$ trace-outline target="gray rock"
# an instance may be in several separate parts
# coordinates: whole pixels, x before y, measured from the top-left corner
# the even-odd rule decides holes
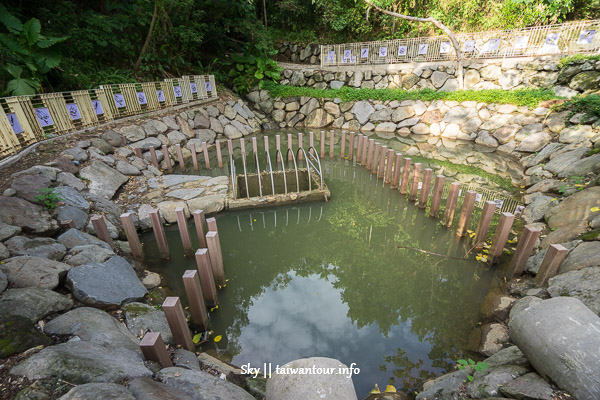
[[[130,400],[137,400],[128,389],[123,386],[112,383],[89,383],[82,385],[76,386],[60,398],[58,400],[96,400],[107,399]]]
[[[200,369],[200,364],[197,358],[196,359],[196,354],[187,350],[179,348],[174,351],[173,356],[173,363],[175,367],[179,367],[199,371]]]
[[[591,208],[600,206],[600,187],[591,187],[576,193],[563,200],[558,206],[553,208],[546,217],[548,225],[551,229],[555,228],[559,228],[573,221],[590,221],[596,216],[589,211]]]
[[[207,142],[207,144],[211,144],[215,142],[216,136],[216,132],[210,129],[196,129],[194,131],[196,139],[199,139],[200,143],[200,147],[203,141]],[[198,144],[195,145],[198,146]]]
[[[232,125],[225,125],[224,128],[224,135],[229,139],[237,139],[242,137],[243,135],[237,128]]]
[[[577,90],[574,90],[567,87],[561,86],[554,86],[553,90],[556,96],[568,98],[571,98],[580,94]]]
[[[412,117],[415,115],[415,111],[413,106],[401,106],[396,109],[392,114],[392,121],[396,123],[397,123]]]
[[[550,142],[551,138],[546,132],[539,132],[529,136],[518,145],[516,149],[517,151],[526,152],[530,152],[532,153],[541,150],[544,146]]]
[[[446,92],[455,91],[459,89],[458,81],[456,79],[452,78],[448,79],[445,83],[438,91],[442,92]]]
[[[327,393],[327,397],[334,399],[358,399],[351,379],[346,375],[338,373],[339,369],[347,367],[338,360],[321,357],[313,357],[292,361],[282,366],[281,369],[292,368],[318,368],[327,369],[331,368],[332,373],[325,373],[313,375],[295,374],[284,374],[274,373],[267,383],[267,398],[271,400],[289,400],[308,399],[318,397],[318,393]]]
[[[86,212],[78,208],[71,206],[61,206],[57,208],[57,217],[58,221],[64,221],[71,220],[75,225],[75,229],[83,229],[87,223],[88,215]]]
[[[0,260],[2,260],[6,259],[10,257],[10,252],[6,246],[4,244],[0,243]]]
[[[84,245],[78,246],[72,248],[63,260],[65,263],[75,267],[76,266],[92,263],[100,263],[104,262],[115,255],[113,251],[104,247],[93,245]]]
[[[216,194],[192,199],[187,202],[191,214],[194,210],[204,210],[208,214],[215,213],[220,211],[224,209],[226,199],[226,195],[222,194]]]
[[[305,122],[305,126],[309,128],[321,128],[325,127],[329,125],[333,122],[334,118],[324,110],[319,107],[306,116]]]
[[[520,129],[520,125],[506,125],[496,130],[493,134],[494,138],[496,138],[500,144],[505,144],[513,140],[516,135],[517,131]]]
[[[458,106],[457,107],[453,107],[443,116],[443,121],[447,123],[453,123],[464,124],[470,119],[478,117],[478,111],[474,108]]]
[[[239,387],[225,380],[220,379],[209,374],[203,371],[194,371],[183,368],[173,367],[169,367],[161,370],[158,374],[159,379],[167,385],[180,390],[195,400],[217,400],[221,399],[236,400],[255,400],[251,395]]]
[[[40,201],[36,200],[36,197],[44,193],[40,190],[47,189],[51,184],[51,180],[45,176],[40,174],[28,175],[18,177],[13,180],[11,187],[16,191],[16,195],[30,202],[41,203]]]
[[[21,228],[19,227],[10,225],[0,221],[0,241],[3,241],[12,237],[17,234],[21,232]]]
[[[526,207],[522,214],[522,217],[526,224],[530,224],[534,222],[541,221],[548,212],[553,204],[553,197],[548,196],[538,192],[530,195],[530,199],[531,203]]]
[[[566,119],[570,113],[570,111],[559,112],[550,114],[547,118],[545,122],[547,127],[554,133],[558,133],[564,129],[566,124]]]
[[[34,347],[41,345],[47,346],[52,344],[51,339],[44,335],[37,329],[32,321],[25,317],[14,315],[0,314],[0,343],[0,358],[5,358],[13,354],[19,353]]]
[[[572,78],[569,84],[569,87],[574,90],[581,92],[585,92],[585,91],[598,88],[600,81],[600,72],[596,71],[583,71]]]
[[[575,239],[584,233],[588,232],[588,225],[587,221],[574,221],[555,230],[549,233],[541,242],[540,247],[545,248],[552,244],[559,244],[571,241]]]
[[[562,178],[566,177],[577,176],[584,176],[590,173],[600,170],[599,166],[600,164],[600,154],[596,154],[584,158],[571,164],[567,164],[563,169],[558,172],[558,176]]]
[[[529,373],[518,378],[500,387],[500,392],[505,395],[511,398],[522,399],[551,400],[554,398],[553,394],[553,390],[550,384],[548,383],[536,373]]]
[[[90,138],[91,145],[99,150],[105,155],[111,154],[114,152],[114,148],[107,141],[100,138],[92,138],[91,140]],[[92,149],[88,149],[88,151],[90,150]]]
[[[578,244],[568,255],[561,265],[559,271],[560,274],[571,271],[579,270],[584,268],[600,266],[600,242],[595,241],[593,242],[587,242]]]
[[[450,77],[447,73],[439,71],[434,71],[436,72],[433,72],[430,78],[432,83],[434,87],[438,89],[442,87],[444,84]]]
[[[78,246],[90,245],[94,245],[103,247],[110,250],[110,246],[105,242],[93,236],[73,228],[72,228],[58,237],[58,241],[62,243],[68,250]]]
[[[6,289],[8,285],[8,279],[5,273],[1,270],[0,271],[0,293],[4,292]]]
[[[552,380],[561,388],[566,390],[576,398],[600,398],[600,353],[589,350],[600,348],[600,318],[577,299],[569,297],[558,297],[543,301],[524,310],[514,316],[509,323],[510,336],[523,352],[539,374]]]
[[[87,161],[88,157],[88,155],[82,148],[78,147],[74,147],[74,148],[63,150],[60,154],[68,158],[79,162],[83,162]]]
[[[90,193],[108,198],[112,198],[116,192],[116,191],[129,179],[114,169],[99,161],[94,161],[91,165],[84,168],[80,171],[80,176],[90,181],[88,186]]]
[[[193,189],[177,189],[169,192],[164,196],[174,198],[182,200],[189,200],[200,196],[205,192],[205,188],[197,188]]]
[[[55,181],[57,174],[62,171],[57,168],[37,165],[22,171],[17,172],[11,175],[12,178],[16,178],[22,176],[29,175],[33,175],[40,174],[45,176],[52,181]]]
[[[138,378],[129,383],[129,389],[134,395],[137,400],[192,400],[192,398],[180,390],[164,384],[155,381],[149,378]]]
[[[75,189],[69,186],[60,186],[55,188],[56,193],[60,196],[63,202],[67,205],[78,208],[84,211],[89,211],[90,207],[90,203]]]
[[[187,139],[185,135],[179,131],[175,130],[168,133],[167,136],[169,140],[169,142],[173,145],[177,144],[181,144],[183,142]]]
[[[6,247],[8,248],[12,256],[34,256],[52,259],[58,261],[62,260],[66,252],[65,246],[53,239],[41,237],[30,238],[22,236],[16,236],[5,242]]]
[[[527,359],[517,346],[510,346],[499,351],[484,361],[491,367],[503,365],[512,365],[521,366],[527,368],[531,368],[531,367]]]
[[[513,116],[509,114],[495,114],[490,118],[482,124],[480,128],[484,130],[488,130],[492,131],[500,128],[508,123]]]
[[[48,289],[44,289],[32,287],[20,288],[9,289],[5,291],[0,299],[0,314],[17,315],[25,317],[35,323],[46,316],[53,313],[65,311],[71,309],[74,304],[72,300],[65,296]]]
[[[0,264],[0,268],[6,275],[11,286],[15,288],[35,287],[48,289],[52,289],[56,288],[67,273],[71,269],[70,265],[40,257],[30,256],[19,256],[5,260],[3,264]]]
[[[354,104],[350,112],[353,113],[360,124],[363,125],[368,122],[369,118],[370,118],[371,114],[375,112],[375,110],[368,101],[359,101]]]
[[[467,378],[469,371],[465,370],[459,370],[425,382],[423,386],[423,390],[416,395],[416,400],[441,399],[460,399],[460,389],[463,383]]]
[[[86,184],[81,180],[71,173],[67,172],[60,172],[57,176],[56,182],[64,185],[69,186],[79,191],[83,191],[87,188]]]
[[[131,125],[123,127],[120,130],[123,135],[130,142],[136,142],[141,140],[145,138],[146,137],[146,133],[145,133],[143,128],[139,126],[135,125]]]
[[[334,80],[330,82],[330,85],[331,89],[341,89],[345,84],[345,82],[341,81]]]
[[[496,353],[502,349],[503,345],[509,341],[508,330],[505,325],[497,323],[491,323],[482,327],[482,339],[478,350],[482,355],[490,356]]]
[[[121,323],[106,312],[93,308],[81,307],[72,310],[50,321],[44,325],[44,332],[48,334],[73,335],[78,336],[81,341],[89,342],[98,345],[103,345],[118,349],[125,349],[137,355],[141,354],[139,347],[139,340]]]
[[[315,98],[311,98],[300,108],[299,112],[304,115],[308,115],[318,108],[319,108],[319,101]]]
[[[119,256],[115,256],[103,263],[92,263],[74,267],[67,275],[67,284],[73,293],[76,299],[85,304],[101,308],[107,308],[119,306],[123,303],[142,299],[147,291],[138,278],[130,264],[123,258]]]
[[[135,335],[139,337],[149,331],[152,332],[159,332],[164,342],[170,344],[174,344],[173,336],[164,313],[163,312],[143,303],[134,302],[128,304],[123,307],[127,328]]]
[[[482,146],[489,147],[493,148],[498,147],[498,141],[493,137],[486,131],[480,131],[476,139],[475,138],[475,143],[480,145]]]
[[[467,384],[467,395],[472,398],[476,399],[481,398],[494,397],[499,395],[499,388],[504,385],[523,375],[530,372],[530,369],[525,367],[513,365],[500,365],[502,366],[492,367],[486,370],[482,373],[474,373],[475,380]]]
[[[563,129],[560,134],[559,139],[560,142],[569,144],[580,143],[587,139],[591,139],[595,134],[590,125],[578,125]]]
[[[239,368],[231,365],[212,356],[205,352],[201,352],[197,357],[197,359],[204,369],[207,368],[215,370],[228,375],[231,373],[235,375],[240,375],[244,372]]]
[[[75,384],[81,384],[91,382],[120,382],[127,379],[134,379],[140,377],[149,377],[153,374],[144,365],[142,356],[134,352],[121,348],[114,348],[110,346],[104,346],[84,341],[71,341],[43,349],[11,369],[10,373],[14,375],[23,376],[29,379],[59,378]]]
[[[130,163],[123,161],[117,161],[116,166],[117,171],[118,171],[123,174],[129,176],[137,176],[141,175],[141,171]]]
[[[169,128],[174,130],[178,130],[179,128],[179,126],[173,116],[167,115],[168,116],[164,116],[162,119],[165,125]]]
[[[546,254],[548,249],[544,248],[536,254],[528,259],[526,265],[525,270],[533,274],[537,274],[537,273]],[[574,248],[582,242],[579,239],[574,241],[560,244],[570,250]]]
[[[145,151],[149,151],[152,146],[156,149],[160,149],[162,144],[162,143],[158,138],[154,137],[150,137],[135,143],[130,144],[129,147],[133,149],[140,148],[143,152]]]
[[[591,310],[600,316],[600,266],[596,266],[578,270],[574,270],[555,276],[549,280],[548,292],[552,297],[567,296],[577,298]],[[600,242],[595,243],[600,244]]]

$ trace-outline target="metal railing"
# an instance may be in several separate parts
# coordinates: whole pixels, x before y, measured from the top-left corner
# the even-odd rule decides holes
[[[588,20],[552,25],[515,29],[456,34],[464,59],[478,59],[534,56],[599,52],[600,45],[600,20]],[[423,37],[332,45],[321,45],[321,67],[334,66],[385,64],[412,62],[447,61],[456,60],[456,52],[447,35]]]
[[[16,153],[24,147],[47,138],[94,126],[120,118],[163,109],[197,100],[216,98],[217,92],[213,75],[196,75],[156,82],[103,85],[96,89],[0,98],[0,155],[7,155]]]

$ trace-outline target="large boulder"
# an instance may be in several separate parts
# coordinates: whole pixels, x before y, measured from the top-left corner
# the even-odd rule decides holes
[[[600,84],[600,72],[596,71],[585,71],[580,73],[573,77],[569,85],[570,89],[576,90],[582,92],[589,90],[597,90]]]
[[[363,125],[368,122],[369,118],[370,118],[371,114],[375,112],[375,110],[372,106],[368,101],[358,101],[352,106],[351,113],[354,114],[359,123]]]
[[[84,400],[107,399],[130,400],[137,400],[128,389],[121,385],[113,383],[86,383],[88,384],[79,385],[74,387],[68,392],[66,394],[59,398],[59,400]]]
[[[135,125],[128,125],[130,126],[125,126],[121,128],[121,134],[130,142],[136,142],[141,140],[145,138],[146,134],[143,128],[139,126]]]
[[[191,213],[198,209],[204,210],[208,214],[215,213],[221,211],[225,208],[226,195],[222,194],[215,194],[202,197],[198,197],[187,201],[188,206]]]
[[[96,263],[86,264],[73,268],[67,275],[67,284],[73,293],[76,299],[85,304],[100,308],[119,307],[122,303],[140,300],[144,297],[147,291],[137,276],[129,263],[123,258],[119,256],[115,256],[103,263]]]
[[[203,371],[193,371],[188,369],[176,367],[169,367],[161,370],[158,374],[158,378],[165,384],[181,391],[195,400],[210,399],[219,400],[217,399],[240,400],[254,400],[254,397],[236,385],[225,380],[221,379]]]
[[[580,243],[571,251],[563,262],[560,267],[559,272],[561,274],[571,271],[583,269],[589,267],[600,266],[600,242],[596,241]]]
[[[77,246],[71,249],[64,259],[63,262],[72,266],[77,266],[92,263],[103,263],[116,254],[113,251],[104,247],[95,245],[83,245],[81,246]]]
[[[574,221],[590,221],[595,217],[595,213],[590,212],[590,208],[600,207],[600,186],[596,186],[581,191],[570,196],[564,200],[556,207],[552,208],[546,218],[550,229],[559,228]]]
[[[192,400],[192,397],[180,390],[175,388],[153,380],[149,378],[138,378],[129,383],[129,389],[134,395],[137,400]]]
[[[336,359],[320,357],[313,357],[292,361],[282,366],[280,372],[275,372],[267,382],[267,400],[299,400],[320,398],[320,394],[326,393],[328,399],[352,400],[357,398],[352,379],[349,373],[343,374],[339,370],[348,367]],[[307,374],[287,372],[292,369],[297,369],[301,368],[318,372],[314,374]]]
[[[78,246],[90,245],[94,245],[110,249],[110,246],[105,242],[95,237],[84,232],[78,230],[73,227],[66,232],[62,234],[58,237],[58,241],[64,245],[68,250]]]
[[[21,288],[9,289],[5,291],[0,299],[0,314],[6,314],[23,316],[31,320],[32,322],[36,322],[50,314],[67,310],[73,307],[74,303],[71,299],[65,296],[48,289],[43,289],[30,287],[28,288]]]
[[[15,288],[34,287],[49,289],[55,289],[67,273],[71,268],[71,266],[63,263],[45,258],[32,256],[19,256],[5,260],[3,264],[0,264],[0,268],[6,275],[11,286]]]
[[[24,232],[41,234],[55,231],[58,227],[58,225],[48,212],[41,207],[19,198],[15,197],[10,197],[0,196],[0,221],[9,225],[21,228]]]
[[[127,304],[123,308],[127,327],[133,334],[138,335],[149,331],[154,332],[159,332],[164,342],[170,344],[174,344],[173,340],[173,336],[164,313],[162,310],[157,310],[153,307],[142,303],[135,302]]]
[[[5,241],[3,240],[9,239],[15,235],[21,232],[21,228],[19,227],[3,223],[5,222],[0,221],[0,241]]]
[[[600,318],[580,301],[571,297],[557,297],[534,304],[511,316],[509,327],[511,338],[523,352],[539,374],[554,381],[559,387],[566,390],[576,398],[587,399],[600,398],[600,322]]]
[[[80,176],[90,181],[88,185],[90,193],[108,198],[112,198],[116,192],[128,179],[128,178],[116,170],[99,161],[94,161],[91,165],[84,168],[80,171]]]
[[[52,340],[43,334],[38,330],[30,319],[21,316],[4,314],[0,313],[0,358],[5,358],[13,354],[19,353],[34,347],[41,345],[46,346],[52,344]]]
[[[66,252],[65,246],[55,240],[50,238],[40,237],[29,238],[24,236],[16,236],[5,242],[6,247],[8,248],[12,256],[22,256],[24,255],[41,257],[59,261],[63,258]]]
[[[333,122],[334,118],[323,109],[317,108],[307,115],[305,122],[305,126],[309,128],[321,128],[325,127],[329,125]]]
[[[74,384],[80,384],[92,382],[120,382],[127,379],[152,376],[152,372],[145,367],[142,356],[135,352],[121,348],[100,345],[85,341],[71,341],[46,348],[26,359],[10,370],[11,374],[25,377],[31,380],[48,378],[61,379]]]
[[[52,184],[51,180],[44,175],[40,174],[36,174],[32,175],[26,175],[18,177],[14,179],[11,186],[16,191],[16,195],[28,201],[41,204],[43,202],[36,200],[37,196],[44,193],[40,190],[47,189]]]
[[[600,266],[572,271],[555,276],[549,280],[548,292],[552,297],[567,296],[577,298],[591,310],[600,316]]]

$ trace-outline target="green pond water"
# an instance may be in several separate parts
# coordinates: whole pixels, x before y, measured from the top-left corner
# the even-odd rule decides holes
[[[230,363],[263,368],[263,363],[271,363],[273,369],[295,359],[314,356],[332,357],[361,370],[352,377],[359,397],[365,397],[377,382],[381,387],[388,383],[405,390],[415,390],[428,377],[452,370],[455,360],[473,355],[469,348],[469,337],[478,325],[482,300],[490,290],[499,286],[502,263],[497,268],[476,262],[473,255],[467,260],[459,260],[397,247],[404,246],[455,257],[463,257],[469,246],[467,239],[458,239],[453,230],[441,226],[440,220],[430,218],[396,190],[391,190],[363,168],[348,161],[323,159],[325,180],[332,193],[331,201],[224,213],[216,215],[221,240],[226,276],[229,280],[227,287],[219,291],[220,308],[210,314],[210,325],[215,334],[224,336],[220,342],[203,345],[203,349]],[[163,285],[187,302],[181,277],[186,269],[195,269],[194,257],[184,257],[177,226],[166,227],[171,253],[170,260],[159,260],[152,233],[143,235],[147,267],[163,275]],[[479,216],[474,215],[470,223],[473,230]]]

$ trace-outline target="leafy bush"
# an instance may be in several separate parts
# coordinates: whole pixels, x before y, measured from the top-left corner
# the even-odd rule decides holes
[[[320,98],[339,98],[343,101],[374,100],[386,101],[390,100],[413,100],[432,101],[436,100],[457,101],[473,101],[502,104],[512,104],[534,108],[542,101],[558,98],[553,91],[546,89],[522,89],[511,91],[505,91],[500,89],[475,91],[469,90],[450,92],[438,92],[431,89],[413,90],[393,89],[362,89],[346,87],[339,89],[320,89],[280,85],[270,82],[265,82],[262,87],[267,89],[272,97],[306,96]]]
[[[561,59],[559,63],[559,68],[563,68],[573,64],[576,64],[583,61],[583,62],[588,61],[600,61],[600,55],[577,54],[575,55],[568,56],[561,58]]]
[[[554,108],[555,111],[570,111],[570,112],[566,119],[570,119],[575,114],[581,113],[585,114],[583,121],[583,123],[593,117],[600,120],[600,95],[594,94],[589,95],[582,95],[576,96]]]
[[[51,210],[56,208],[59,202],[63,200],[56,192],[54,188],[45,188],[43,189],[39,189],[38,192],[39,193],[34,200],[43,204],[47,210]]]
[[[468,360],[461,359],[457,361],[459,370],[472,370],[476,372],[482,372],[488,368],[489,364],[480,361],[476,362],[469,358]],[[474,378],[470,373],[468,376],[468,380],[472,382]]]
[[[233,64],[228,74],[231,79],[230,82],[237,93],[245,93],[258,84],[261,88],[264,82],[273,82],[279,80],[280,76],[280,68],[277,63],[269,57],[275,55],[277,51],[262,45],[250,45],[243,55],[233,54],[231,57]]]

